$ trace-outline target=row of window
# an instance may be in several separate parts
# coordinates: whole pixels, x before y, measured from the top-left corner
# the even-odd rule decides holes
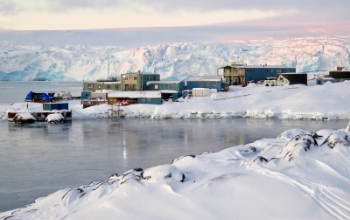
[[[136,77],[128,76],[130,77],[125,77],[125,80],[130,80],[128,79],[133,80],[131,79],[137,80],[137,77]]]
[[[217,85],[217,83],[213,83],[213,87],[216,87]],[[209,87],[210,87],[210,83],[206,83],[206,86]],[[202,88],[204,84],[202,83],[200,83],[200,85]]]
[[[273,73],[275,71],[272,69],[260,69],[260,71],[256,70],[258,71],[255,71],[255,69],[246,69],[246,72],[251,72],[249,73],[255,72],[269,72]],[[278,73],[282,73],[282,69],[276,69],[277,74]],[[292,70],[288,69],[287,68],[286,72],[292,72]]]
[[[146,100],[146,98],[143,97],[142,100],[144,103]],[[147,98],[147,101],[150,102],[151,102],[151,98]]]
[[[118,89],[119,86],[117,85],[106,85],[106,89]],[[88,89],[93,89],[94,87],[94,85],[92,84],[88,84]],[[98,89],[102,89],[102,85],[98,85],[97,87]]]

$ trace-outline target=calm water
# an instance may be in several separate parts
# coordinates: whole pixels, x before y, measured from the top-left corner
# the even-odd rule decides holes
[[[274,138],[284,131],[293,128],[300,128],[312,131],[328,128],[333,129],[345,128],[348,120],[328,121],[275,120],[234,118],[236,119],[173,120],[128,119],[117,121],[108,120],[74,121],[72,123],[58,124],[35,123],[30,125],[21,125],[0,121],[0,150],[1,154],[0,167],[0,211],[5,211],[29,204],[37,198],[66,187],[75,187],[95,181],[107,179],[113,173],[120,173],[132,168],[138,167],[145,168],[161,164],[169,163],[175,158],[183,155],[198,154],[204,151],[216,151],[229,147],[254,141],[260,138]]]
[[[66,90],[70,91],[73,96],[80,96],[83,87],[82,82],[50,82],[46,81],[42,82],[37,82],[32,81],[28,82],[0,82],[0,92],[1,94],[0,99],[0,103],[10,103],[23,102],[27,94],[31,91],[38,93],[47,93],[51,91],[54,92],[61,92],[62,90]]]

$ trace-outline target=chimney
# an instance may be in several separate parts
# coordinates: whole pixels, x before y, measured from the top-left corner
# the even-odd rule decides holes
[[[140,70],[138,70],[138,74],[140,74]]]

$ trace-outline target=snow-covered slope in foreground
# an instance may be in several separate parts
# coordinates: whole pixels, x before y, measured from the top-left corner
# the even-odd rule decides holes
[[[298,129],[285,131],[277,139],[262,139],[250,144],[228,148],[216,153],[205,152],[199,155],[193,155],[177,158],[170,164],[162,165],[145,169],[138,168],[130,170],[122,174],[113,174],[106,180],[71,189],[62,189],[25,207],[0,214],[0,219],[135,219],[318,219],[350,219],[350,133],[343,130],[321,130],[314,133]]]
[[[296,67],[298,71],[334,70],[338,65],[350,69],[350,37],[325,38],[292,38],[279,40],[271,39],[226,42],[218,43],[188,43],[155,45],[125,50],[121,47],[113,46],[73,45],[59,44],[52,42],[52,46],[33,45],[30,41],[26,46],[23,42],[0,42],[0,80],[16,81],[45,80],[94,80],[100,78],[106,78],[108,74],[108,62],[110,62],[110,76],[116,76],[131,71],[155,71],[161,74],[161,79],[187,79],[187,75],[216,75],[217,68],[237,60],[251,64],[286,65]]]

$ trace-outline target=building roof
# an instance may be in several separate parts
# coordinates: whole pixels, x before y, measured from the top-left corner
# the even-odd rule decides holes
[[[243,68],[247,69],[252,68],[258,69],[256,68],[268,68],[277,69],[277,68],[282,69],[289,68],[287,69],[291,68],[295,68],[296,67],[291,67],[279,65],[265,65],[267,66],[263,65],[262,66],[258,65],[245,65],[237,66],[231,65],[227,65],[225,66],[219,67],[219,69],[221,68],[228,67]]]
[[[221,76],[189,76],[187,80],[187,82],[209,82],[207,81],[214,82],[219,82],[223,79],[222,78]]]
[[[161,90],[160,89],[161,93],[167,93],[165,94],[174,93],[179,93],[179,91],[173,90]]]
[[[145,72],[139,72],[141,73],[137,72],[129,72],[121,75],[129,74],[133,74],[144,75],[161,75],[159,73],[155,73]]]
[[[117,84],[121,84],[121,82],[119,81],[114,81],[112,82],[97,82],[97,84],[99,84],[104,85],[104,84],[108,85],[108,84],[112,85]]]
[[[155,84],[170,84],[183,82],[181,81],[147,81],[146,85]]]
[[[114,92],[110,92],[108,95],[108,97],[117,98],[161,98],[161,92],[159,91],[118,91]]]
[[[277,73],[277,75],[306,75],[308,74],[303,72],[301,73],[290,72],[288,73]]]

